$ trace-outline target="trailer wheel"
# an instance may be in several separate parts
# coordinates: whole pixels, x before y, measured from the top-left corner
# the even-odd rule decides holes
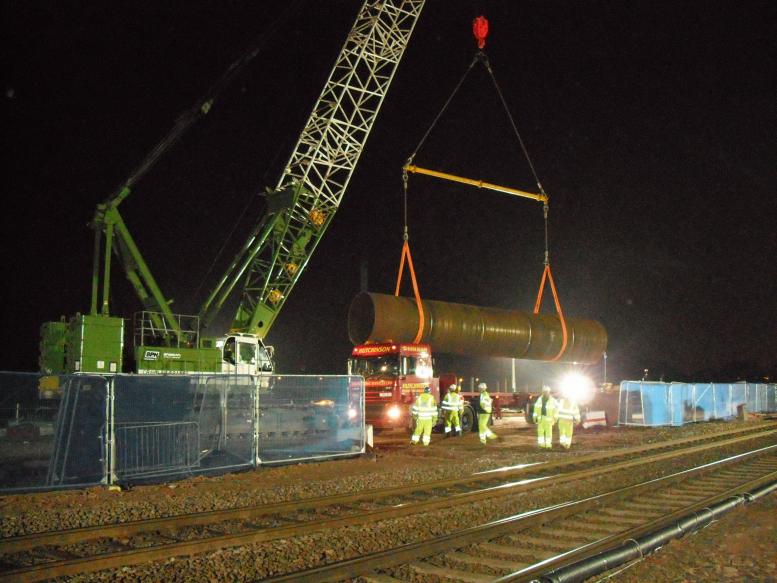
[[[473,410],[469,406],[465,406],[461,416],[462,433],[464,433],[476,430],[475,425],[475,418]]]
[[[526,420],[527,424],[534,425],[533,416],[533,412],[535,401],[535,399],[530,395],[525,405],[524,415]]]

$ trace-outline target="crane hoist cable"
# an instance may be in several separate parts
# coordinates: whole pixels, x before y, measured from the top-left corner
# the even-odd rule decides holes
[[[426,140],[462,85],[471,70],[478,61],[477,55],[472,61],[441,109],[437,114],[403,167],[402,179],[403,185],[403,244],[396,286],[394,295],[398,297],[400,292],[401,282],[406,259],[410,275],[419,316],[419,324],[414,343],[419,342],[423,334],[425,319],[422,301],[413,264],[409,243],[408,214],[407,206],[408,186],[408,168],[412,166],[413,159]]]
[[[558,354],[551,360],[555,361],[561,358],[565,351],[568,343],[568,329],[551,269],[549,257],[549,198],[543,187],[525,144],[499,84],[484,48],[488,34],[488,22],[485,17],[480,16],[473,20],[473,33],[478,45],[478,49],[472,61],[437,114],[403,167],[404,203],[405,214],[404,219],[404,242],[400,276],[406,249],[409,258],[407,219],[407,172],[420,173],[485,188],[534,199],[543,203],[544,236],[544,266],[534,310],[535,314],[539,313],[542,303],[545,282],[549,282],[561,327],[562,343]],[[477,63],[481,63],[487,71],[523,153],[539,191],[538,195],[492,184],[417,167],[413,163],[419,151],[463,84],[466,78]],[[423,329],[423,311],[418,293],[416,299],[419,310],[419,338]],[[396,290],[398,295],[399,281]]]
[[[422,301],[412,259],[409,243],[407,212],[407,172],[403,173],[403,202],[404,220],[403,243],[395,291],[395,297],[399,296],[405,261],[407,262],[419,316],[419,324],[417,332],[413,342],[418,343],[421,339],[424,330],[425,318]]]

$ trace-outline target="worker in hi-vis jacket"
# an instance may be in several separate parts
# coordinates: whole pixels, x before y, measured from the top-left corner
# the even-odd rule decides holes
[[[576,402],[567,396],[563,396],[559,403],[558,412],[558,419],[559,441],[562,446],[566,449],[571,448],[574,425],[579,423],[581,418],[579,408]]]
[[[537,425],[538,437],[538,444],[539,448],[552,449],[552,429],[557,419],[558,409],[558,404],[551,394],[551,388],[547,385],[543,385],[542,390],[542,394],[536,401],[534,405],[533,420]]]
[[[415,429],[411,439],[411,445],[416,445],[423,435],[423,445],[428,446],[430,442],[432,429],[437,420],[438,413],[436,400],[431,393],[431,389],[427,385],[422,393],[418,395],[411,409],[411,413],[415,421]]]
[[[445,424],[444,425],[445,438],[452,436],[461,435],[461,428],[460,413],[462,406],[462,400],[460,395],[457,391],[457,384],[451,384],[446,394],[441,403],[441,407],[443,412]]]
[[[478,384],[479,393],[478,410],[478,423],[479,437],[482,444],[487,444],[487,439],[495,439],[497,436],[488,426],[492,411],[492,400],[487,390],[487,385],[484,381]]]

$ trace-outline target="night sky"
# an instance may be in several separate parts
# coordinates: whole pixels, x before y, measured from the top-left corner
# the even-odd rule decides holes
[[[550,199],[551,263],[567,315],[599,319],[609,331],[608,380],[639,377],[646,366],[654,379],[729,380],[720,377],[777,375],[777,92],[776,88],[777,6],[774,2],[507,0],[490,2],[428,0],[339,211],[269,335],[282,372],[342,373],[351,347],[346,330],[347,305],[360,288],[360,264],[368,263],[370,291],[392,293],[402,242],[401,168],[474,56],[471,19],[483,12],[492,24],[486,52]],[[88,225],[96,205],[111,193],[176,121],[261,34],[270,41],[212,109],[137,186],[120,210],[165,294],[175,299],[174,311],[193,314],[263,207],[258,191],[274,186],[362,2],[305,0],[278,21],[289,2],[218,2],[201,0],[158,9],[152,2],[130,9],[92,1],[87,9],[53,1],[3,2],[4,83],[3,312],[0,370],[36,370],[39,325],[47,320],[88,311],[93,237]],[[410,241],[424,298],[531,310],[542,270],[543,238],[541,206],[535,202],[410,176]],[[416,159],[417,164],[536,192],[536,186],[484,68],[476,67]],[[128,317],[141,307],[116,263],[111,312]],[[495,378],[506,373],[506,360],[474,363],[443,362],[444,366]],[[208,271],[226,240],[226,254]]]

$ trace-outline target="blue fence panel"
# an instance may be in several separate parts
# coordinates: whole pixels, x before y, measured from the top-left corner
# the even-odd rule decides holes
[[[637,381],[622,381],[620,385],[618,423],[622,425],[645,425],[645,421],[642,404],[642,391],[641,382]]]
[[[711,383],[698,383],[694,385],[695,391],[693,406],[693,414],[692,421],[705,421],[710,420],[713,416],[713,412],[715,407],[714,398],[714,385]]]
[[[777,412],[777,384],[749,383],[668,383],[637,381],[622,381],[620,386],[619,407],[619,424],[656,426],[661,425],[681,425],[692,422],[735,418],[739,405],[745,405],[748,411],[756,413]]]
[[[663,383],[644,382],[642,385],[642,397],[644,418],[646,425],[664,425],[670,423],[670,410],[668,406],[669,400],[671,396],[668,387]]]
[[[654,425],[682,425],[686,420],[690,412],[693,408],[694,395],[692,386],[684,383],[673,383],[666,385],[668,388],[667,415],[667,420],[662,423],[654,423]]]
[[[364,390],[362,377],[352,376],[279,376],[271,377],[271,382],[260,391],[258,399],[259,420],[258,433],[258,460],[262,463],[272,463],[335,457],[363,452],[365,446],[364,423]]]
[[[112,469],[112,480],[120,483],[156,481],[162,478],[179,478],[201,473],[216,474],[252,466],[254,462],[253,447],[253,420],[254,416],[253,393],[257,390],[251,376],[207,375],[116,375],[114,383],[114,430],[116,436]]]
[[[740,405],[747,405],[747,400],[748,388],[747,383],[734,383],[731,385],[732,389],[732,406],[736,412]]]
[[[0,492],[30,491],[92,486],[107,482],[108,436],[107,412],[109,387],[107,378],[88,375],[44,375],[36,373],[0,372]]]

